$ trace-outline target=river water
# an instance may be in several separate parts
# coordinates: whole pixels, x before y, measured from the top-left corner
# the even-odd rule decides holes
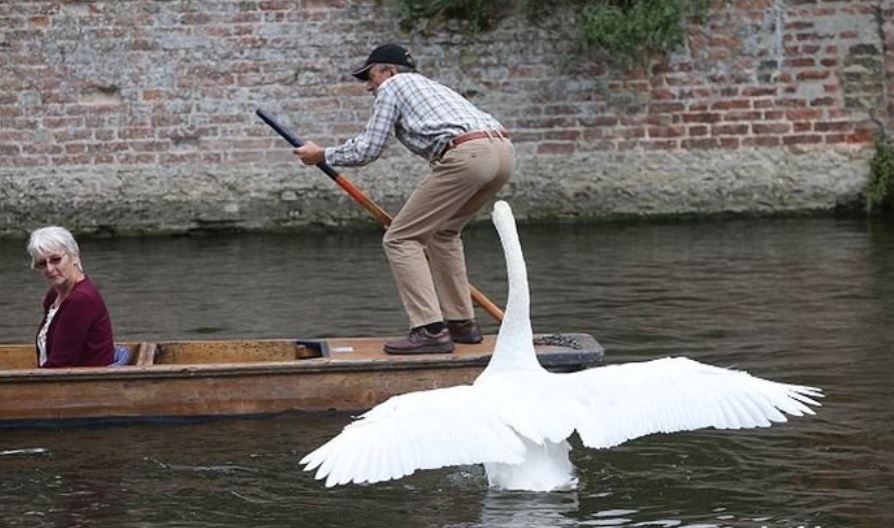
[[[635,224],[523,226],[520,230],[530,275],[534,329],[541,332],[576,331],[591,333],[605,346],[607,364],[680,355],[782,381],[822,387],[828,393],[816,417],[796,419],[770,429],[734,432],[706,431],[644,437],[608,451],[586,450],[576,440],[572,460],[580,472],[578,491],[547,494],[489,491],[481,468],[462,467],[423,472],[392,483],[326,489],[298,466],[299,458],[338,432],[350,419],[349,415],[291,414],[262,418],[106,426],[0,429],[0,526],[9,527],[413,527],[546,526],[767,527],[890,527],[894,520],[894,224],[857,219],[797,218]],[[81,241],[85,264],[110,306],[118,340],[155,340],[179,338],[297,337],[397,334],[405,324],[376,232],[296,236],[247,235]],[[37,324],[44,285],[40,276],[28,269],[21,240],[0,242],[0,342],[30,342]],[[470,229],[465,238],[472,282],[499,304],[505,303],[505,270],[496,234],[488,224]]]

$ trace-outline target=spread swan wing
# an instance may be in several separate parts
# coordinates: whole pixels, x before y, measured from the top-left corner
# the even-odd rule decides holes
[[[787,421],[786,415],[799,416],[815,413],[809,406],[820,404],[815,400],[822,397],[822,391],[816,388],[775,382],[753,376],[745,372],[717,367],[680,357],[601,367],[569,374],[562,374],[553,381],[555,391],[560,391],[578,404],[574,424],[585,446],[597,448],[611,447],[632,439],[655,433],[667,433],[705,428],[732,429],[766,427],[772,423]]]
[[[405,394],[391,398],[362,415],[359,419],[347,425],[340,434],[302,459],[305,470],[317,469],[315,478],[326,478],[326,487],[350,483],[371,483],[400,478],[420,469],[432,469],[446,466],[494,462],[516,464],[522,460],[525,447],[513,430],[499,419],[492,407],[481,401],[480,391],[473,386],[462,385],[453,387]]]

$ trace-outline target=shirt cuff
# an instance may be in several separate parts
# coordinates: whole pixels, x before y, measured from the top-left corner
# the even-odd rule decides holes
[[[337,162],[332,159],[335,148],[333,147],[328,147],[324,149],[324,162],[330,165],[337,165]]]

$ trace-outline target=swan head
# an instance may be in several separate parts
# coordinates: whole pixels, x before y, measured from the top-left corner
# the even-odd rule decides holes
[[[506,225],[515,223],[513,214],[510,205],[505,201],[502,200],[495,202],[492,214],[492,219],[499,232],[499,225],[507,226]]]

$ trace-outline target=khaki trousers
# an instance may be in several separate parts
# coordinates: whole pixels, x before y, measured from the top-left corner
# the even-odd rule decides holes
[[[440,162],[433,165],[431,173],[419,184],[385,233],[383,243],[394,277],[399,295],[412,327],[445,320],[474,319],[461,235],[462,229],[510,178],[515,166],[514,148],[509,140],[495,137],[465,142],[448,151]]]

